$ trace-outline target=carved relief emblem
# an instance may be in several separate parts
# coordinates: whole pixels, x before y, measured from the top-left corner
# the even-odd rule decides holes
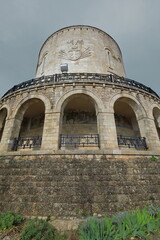
[[[58,56],[61,58],[73,61],[77,61],[77,60],[91,56],[91,51],[89,47],[85,47],[84,44],[83,40],[79,40],[75,41],[76,40],[72,40],[68,42],[67,43],[68,49],[66,50],[60,50]]]

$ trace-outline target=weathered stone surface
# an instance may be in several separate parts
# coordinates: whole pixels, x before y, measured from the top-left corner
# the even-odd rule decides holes
[[[96,87],[94,88],[87,82],[84,89],[82,83],[77,83],[74,89],[73,88],[72,83],[67,83],[64,89],[62,89],[62,84],[57,85],[53,90],[53,86],[48,86],[46,91],[43,87],[33,88],[25,89],[21,92],[7,96],[4,100],[0,102],[1,106],[0,109],[4,108],[8,109],[8,113],[0,145],[0,151],[10,151],[13,144],[13,139],[18,137],[19,135],[23,117],[23,111],[25,107],[37,99],[45,104],[45,119],[43,129],[41,150],[55,150],[59,149],[59,141],[61,130],[61,118],[63,114],[63,106],[68,98],[75,96],[76,94],[90,96],[97,107],[96,106],[97,118],[97,124],[96,128],[100,139],[100,150],[111,149],[118,152],[119,148],[117,141],[117,134],[121,134],[125,136],[135,136],[135,133],[132,129],[132,134],[128,132],[128,128],[117,128],[114,116],[114,104],[118,101],[128,102],[128,104],[133,110],[136,116],[139,127],[141,137],[145,137],[149,151],[154,151],[156,155],[160,153],[160,142],[158,133],[159,129],[155,124],[160,118],[154,118],[153,112],[155,108],[160,114],[159,107],[159,98],[152,99],[149,95],[142,92],[137,93],[137,89],[131,92],[128,88],[121,90],[121,86],[114,89],[113,90],[111,85],[106,85],[105,90],[102,83],[96,83]],[[90,123],[87,127],[89,133],[96,133],[96,131],[90,128]],[[34,136],[41,135],[41,131],[38,128]],[[140,103],[137,103],[136,93],[140,97]],[[68,130],[74,128],[68,124],[66,127]],[[82,130],[85,126],[81,126],[78,130],[84,133]],[[134,152],[138,152],[137,148]],[[125,110],[127,114],[126,108]]]
[[[26,215],[51,216],[78,215],[82,215],[84,210],[90,214],[103,214],[107,212],[114,212],[126,209],[132,209],[138,206],[140,207],[151,204],[160,206],[160,158],[156,161],[151,160],[151,156],[136,156],[100,155],[65,155],[23,155],[19,156],[14,155],[12,156],[0,156],[0,207],[1,212],[9,210],[17,211]]]
[[[74,73],[78,72],[85,73],[83,72],[104,73],[114,73],[120,76],[125,76],[125,73],[123,64],[122,55],[120,49],[118,45],[113,38],[106,33],[99,29],[93,27],[87,26],[72,26],[60,30],[51,35],[44,43],[40,51],[37,66],[36,77],[39,77],[43,75],[50,75],[56,73],[61,73],[60,65],[67,63],[68,65],[68,72]]]

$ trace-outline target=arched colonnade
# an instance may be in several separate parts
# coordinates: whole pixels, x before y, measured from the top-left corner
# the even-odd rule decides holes
[[[58,100],[52,108],[52,106],[49,99],[45,96],[40,94],[36,94],[28,96],[16,104],[16,111],[11,111],[8,105],[2,106],[0,110],[0,147],[1,151],[29,150],[37,150],[41,149],[46,150],[71,149],[91,149],[95,150],[102,149],[125,149],[132,148],[138,150],[147,150],[155,151],[160,148],[160,108],[155,103],[149,111],[135,98],[128,94],[115,94],[109,101],[104,103],[101,98],[91,91],[84,89],[74,89],[63,94]]]

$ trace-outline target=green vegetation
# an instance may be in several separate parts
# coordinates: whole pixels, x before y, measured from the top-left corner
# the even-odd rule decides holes
[[[10,211],[7,212],[2,214],[0,214],[0,231],[4,231],[3,230],[11,228],[18,225],[19,224],[24,220],[24,217],[22,215],[16,214]]]
[[[83,209],[82,213],[80,214],[84,217],[86,217],[90,215],[86,209]]]
[[[150,159],[152,161],[157,161],[158,159],[159,158],[153,155]]]
[[[21,234],[21,240],[28,240],[32,239],[37,240],[51,240],[55,239],[55,235],[56,229],[46,221],[41,219],[35,218],[35,219],[28,221],[28,223],[26,227],[23,230]]]
[[[152,207],[148,209],[145,208],[141,210],[129,211],[117,214],[111,218],[106,216],[102,219],[99,219],[95,217],[91,217],[87,219],[87,221],[80,226],[79,230],[80,240],[123,240],[128,239],[131,237],[137,237],[140,239],[145,239],[145,240],[149,239],[148,237],[151,233],[153,234],[157,232],[160,228],[160,208]]]
[[[12,235],[14,232],[13,229],[17,229],[16,234],[18,234],[15,239],[28,240],[34,239],[35,240],[122,240],[137,239],[149,240],[153,239],[156,240],[160,239],[156,234],[159,233],[160,235],[160,208],[152,206],[148,208],[144,208],[141,210],[127,211],[119,213],[111,217],[107,216],[102,218],[94,217],[88,217],[80,226],[77,234],[77,231],[66,231],[65,234],[58,233],[55,228],[51,225],[45,220],[40,219],[36,218],[32,220],[28,220],[24,221],[24,217],[20,215],[9,212],[0,215],[0,240],[2,236],[9,236],[2,233],[11,234],[14,240],[14,235]],[[49,220],[50,216],[46,219]]]

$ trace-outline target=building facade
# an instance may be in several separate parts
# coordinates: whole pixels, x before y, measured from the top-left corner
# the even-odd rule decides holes
[[[51,217],[53,224],[61,230],[77,227],[84,212],[88,215],[101,216],[105,213],[112,213],[120,211],[149,205],[160,206],[160,106],[159,96],[150,88],[133,80],[126,78],[121,51],[116,42],[106,33],[99,29],[88,26],[72,26],[57,31],[47,39],[40,50],[35,78],[17,85],[4,94],[0,101],[0,190],[1,196],[0,200],[1,212],[11,210],[29,216]]]
[[[0,148],[1,152],[22,151],[33,151],[37,150],[50,151],[68,151],[83,150],[107,151],[121,153],[127,151],[138,153],[144,151],[160,153],[160,101],[159,97],[153,90],[146,86],[133,80],[126,78],[121,51],[115,40],[106,33],[91,26],[75,26],[67,27],[54,33],[46,40],[41,49],[38,57],[38,61],[35,78],[17,85],[11,89],[1,98],[0,105]]]

